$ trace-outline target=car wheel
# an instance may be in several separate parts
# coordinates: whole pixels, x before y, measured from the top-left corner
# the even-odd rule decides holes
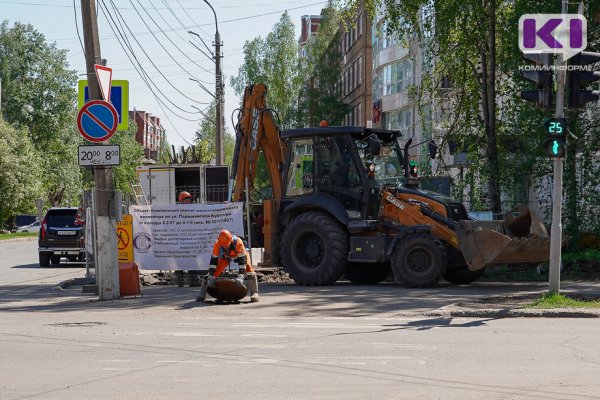
[[[46,267],[49,265],[50,257],[48,254],[40,253],[39,254],[39,263],[40,267]]]
[[[50,262],[55,265],[60,263],[60,256],[51,256],[50,258]]]

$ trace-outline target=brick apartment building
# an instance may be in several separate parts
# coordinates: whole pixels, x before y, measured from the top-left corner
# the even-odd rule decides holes
[[[165,138],[165,131],[160,122],[160,118],[152,115],[149,112],[135,110],[133,111],[129,111],[129,117],[135,121],[137,125],[136,137],[136,141],[144,147],[144,163],[154,163],[158,161],[160,148]]]
[[[372,27],[370,18],[364,8],[364,1],[362,1],[357,11],[356,20],[349,24],[347,29],[341,28],[339,36],[339,49],[342,56],[341,80],[343,101],[350,106],[350,111],[344,121],[344,125],[365,126],[371,126],[373,120],[372,75],[372,46],[371,31]]]

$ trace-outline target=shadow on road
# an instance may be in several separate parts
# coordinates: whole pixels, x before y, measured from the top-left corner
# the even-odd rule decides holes
[[[204,312],[227,310],[227,314],[251,312],[267,316],[292,317],[367,317],[391,317],[417,315],[459,302],[471,301],[492,296],[512,295],[526,291],[542,294],[547,290],[546,285],[525,283],[489,283],[485,282],[462,287],[443,284],[436,288],[422,289],[407,288],[397,284],[361,285],[338,283],[332,286],[305,287],[292,284],[270,283],[260,283],[260,303],[249,303],[246,299],[238,304],[221,304],[214,302],[195,302],[199,287],[151,286],[142,288],[143,296],[129,297],[112,301],[100,301],[97,295],[83,293],[80,285],[61,290],[51,285],[24,285],[0,286],[0,312],[52,312],[96,310],[138,310],[145,311],[155,308],[176,312],[188,312],[195,309]],[[412,328],[421,330],[449,325],[446,319],[429,319],[413,323]],[[598,293],[600,289],[598,284],[579,282],[570,287],[581,294]]]

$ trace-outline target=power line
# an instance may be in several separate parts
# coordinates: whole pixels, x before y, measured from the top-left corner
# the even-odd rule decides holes
[[[85,54],[85,49],[81,38],[79,30],[78,25],[77,13],[76,4],[75,0],[73,0],[73,6],[75,23],[77,34],[81,47],[82,50]]]
[[[195,78],[195,76],[182,66],[171,54],[165,47],[162,43],[156,36],[157,35],[152,34],[161,47],[168,55],[180,68],[191,76]],[[189,60],[193,62],[194,64],[207,73],[212,73],[208,70],[194,62],[190,57],[175,44],[165,32],[161,28],[161,31],[163,34],[173,45],[177,49]],[[137,0],[138,3],[146,13],[153,23],[157,25],[155,20],[152,17],[142,5],[139,0]],[[146,27],[150,30],[150,28],[142,16],[136,8],[135,10],[138,15]],[[132,0],[130,0],[130,4],[134,5]]]
[[[179,92],[182,96],[191,101],[197,101],[191,98],[181,91],[176,87],[171,82],[162,72],[156,65],[143,47],[137,39],[136,36],[132,33],[127,24],[125,26],[132,36],[133,38],[148,60],[159,73],[172,88]],[[113,9],[116,13],[119,18],[125,23],[125,21],[123,17],[114,3],[113,0],[109,0],[111,4]],[[195,114],[184,109],[171,102],[175,107],[186,113]],[[102,1],[104,5],[104,0],[102,0]]]
[[[111,29],[116,36],[122,38],[123,42],[118,38],[119,43],[124,52],[136,69],[140,77],[149,89],[163,111],[161,104],[165,106],[172,113],[181,119],[194,122],[200,120],[195,118],[195,120],[183,117],[171,109],[161,100],[150,86],[151,83],[160,93],[160,89],[148,75],[137,58],[133,49],[126,36],[124,36],[119,27],[113,18],[103,0],[100,0],[102,6],[100,8],[103,14],[104,14]],[[195,114],[193,113],[182,109],[170,100],[168,97],[161,93],[166,100],[177,108],[189,114]],[[136,66],[136,62],[139,67],[138,70]],[[131,58],[135,59],[135,63]],[[118,25],[121,25],[120,20]],[[129,53],[126,48],[126,46],[129,50]]]
[[[185,7],[181,4],[180,0],[176,0],[181,9],[182,9],[189,19],[193,24],[193,26],[198,27],[202,33],[204,33],[207,37],[212,38],[212,35],[205,31],[204,30],[201,26],[199,26],[196,22],[191,16]],[[199,37],[207,48],[206,43]],[[180,22],[183,27],[184,25],[180,20]],[[165,3],[165,0],[163,0],[163,3]],[[209,51],[210,53],[210,48]]]
[[[219,20],[219,25],[227,23],[256,18],[259,18],[265,16],[282,13],[288,11],[300,9],[316,5],[323,5],[322,0],[321,2],[308,4],[291,8],[265,13],[259,14],[243,17],[220,21]],[[134,33],[130,31],[131,36],[144,36],[150,34],[150,32],[144,32]],[[105,37],[101,37],[101,40],[108,40],[117,39],[116,36],[109,36]],[[65,38],[53,39],[56,41],[64,41],[73,40],[73,37]],[[210,26],[214,24],[214,22],[208,23],[194,26],[200,27],[205,26]],[[165,32],[171,32],[180,29],[173,29],[171,30],[165,30]],[[158,33],[159,31],[153,32]]]

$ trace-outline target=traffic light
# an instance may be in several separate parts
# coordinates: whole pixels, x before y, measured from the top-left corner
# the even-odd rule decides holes
[[[600,80],[600,72],[594,72],[591,67],[585,67],[600,61],[600,53],[588,52],[582,52],[570,58],[567,72],[568,98],[568,108],[575,109],[584,108],[586,103],[597,100],[600,98],[599,92],[584,89],[592,82]]]
[[[416,178],[418,175],[418,168],[416,162],[413,160],[411,160],[410,163],[410,176]]]
[[[565,118],[547,118],[544,122],[547,140],[544,143],[544,147],[548,156],[552,158],[563,158],[566,154],[566,150],[568,130],[567,121]]]
[[[553,85],[553,54],[532,53],[526,54],[524,52],[523,57],[527,60],[533,62],[536,66],[527,66],[523,68],[521,74],[524,79],[534,82],[536,89],[532,90],[527,90],[521,91],[521,98],[536,103],[537,106],[544,108],[552,108],[554,100]]]

